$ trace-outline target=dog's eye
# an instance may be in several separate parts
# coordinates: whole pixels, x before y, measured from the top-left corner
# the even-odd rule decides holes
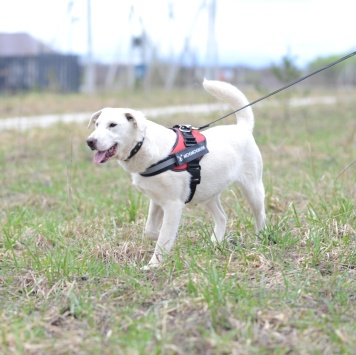
[[[111,128],[113,128],[118,125],[116,123],[112,123],[108,126]]]

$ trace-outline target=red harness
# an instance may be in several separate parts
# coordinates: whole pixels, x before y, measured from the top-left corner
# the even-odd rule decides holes
[[[175,154],[186,149],[185,141],[182,132],[177,128],[173,128],[173,129],[177,134],[176,142],[174,146],[173,147],[171,154]],[[192,129],[191,133],[194,137],[195,138],[197,143],[200,143],[205,141],[206,139],[204,135],[197,131],[193,130]],[[178,171],[182,171],[187,170],[188,166],[188,162],[184,164],[179,166],[180,165],[173,167],[173,169],[171,170]],[[203,158],[201,156],[199,159]]]
[[[197,185],[200,184],[200,170],[201,168],[199,164],[200,159],[208,152],[206,145],[206,139],[204,135],[197,131],[192,129],[191,126],[174,126],[173,129],[177,135],[176,141],[169,156],[151,166],[144,172],[139,175],[147,177],[156,175],[168,170],[179,171],[187,171],[191,174],[190,185],[190,194],[186,202],[186,203],[190,202],[194,195]]]

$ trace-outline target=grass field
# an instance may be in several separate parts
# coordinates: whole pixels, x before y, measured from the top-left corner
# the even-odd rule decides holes
[[[92,96],[81,93],[71,93],[60,95],[50,92],[32,92],[15,95],[0,95],[0,119],[3,118],[19,116],[33,116],[49,114],[59,114],[83,112],[96,112],[98,108],[107,107],[135,107],[142,108],[153,107],[158,107],[170,105],[191,104],[206,103],[208,99],[207,94],[200,87],[196,88],[191,88],[184,91],[171,91],[157,89],[150,91],[130,91],[130,90],[118,92],[99,93]]]
[[[1,173],[0,196],[0,354],[355,354],[356,343],[356,164],[351,165],[356,157],[356,93],[350,93],[335,105],[290,108],[288,118],[282,106],[254,106],[256,120],[255,137],[264,158],[268,231],[276,243],[255,237],[251,213],[239,190],[233,187],[224,193],[222,201],[229,218],[226,241],[217,248],[212,245],[209,237],[212,227],[211,218],[200,207],[187,209],[182,221],[177,242],[169,258],[160,269],[146,272],[139,269],[148,262],[155,245],[142,236],[149,202],[131,186],[130,177],[112,161],[97,168],[92,162],[92,154],[84,144],[89,132],[85,126],[60,124],[48,129],[35,129],[23,132],[0,132],[1,142],[0,159]],[[220,113],[208,117],[179,115],[165,119],[160,123],[169,126],[175,123],[206,123],[218,117]],[[137,98],[135,108],[146,107],[145,97]]]

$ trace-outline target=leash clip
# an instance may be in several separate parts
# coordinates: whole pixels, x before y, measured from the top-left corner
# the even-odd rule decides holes
[[[188,124],[184,125],[176,125],[172,128],[178,128],[181,132],[188,133],[189,133],[193,130],[197,130],[197,128],[196,128],[191,125]]]
[[[192,126],[190,125],[177,125],[177,128],[182,132],[188,133],[191,132],[192,128]]]

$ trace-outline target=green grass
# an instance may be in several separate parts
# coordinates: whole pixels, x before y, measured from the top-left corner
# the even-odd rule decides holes
[[[92,153],[85,146],[85,139],[89,132],[84,125],[58,125],[48,129],[35,129],[24,132],[0,132],[1,141],[0,162],[1,169],[0,200],[0,354],[190,354],[353,354],[356,347],[356,210],[356,164],[349,166],[355,160],[356,146],[355,100],[349,99],[332,106],[315,106],[290,109],[290,117],[286,121],[279,107],[255,107],[256,125],[255,136],[264,158],[268,227],[264,238],[255,238],[251,213],[239,190],[233,187],[223,194],[223,205],[228,215],[227,241],[215,248],[210,241],[212,219],[200,208],[190,208],[184,215],[175,247],[161,269],[145,272],[139,269],[149,261],[155,244],[142,237],[149,201],[131,186],[130,177],[113,162],[97,167],[92,163]],[[187,122],[187,116],[177,116],[164,120],[164,125]],[[216,115],[208,117],[192,116],[191,123],[198,124],[212,120]],[[267,234],[276,242],[268,241]]]

